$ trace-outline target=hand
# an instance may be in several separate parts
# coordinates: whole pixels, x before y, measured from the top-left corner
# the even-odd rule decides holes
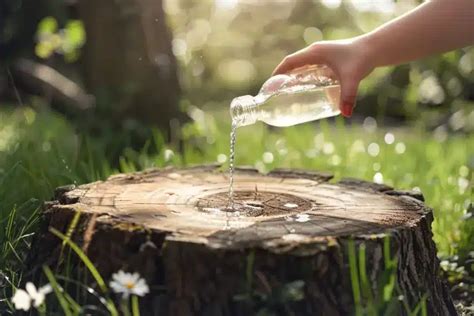
[[[343,115],[347,117],[351,116],[355,104],[359,82],[369,74],[374,69],[368,49],[368,45],[364,45],[363,38],[353,38],[353,39],[329,41],[316,42],[303,49],[285,57],[279,65],[274,69],[273,75],[285,73],[299,67],[312,64],[324,64],[330,67],[339,81],[341,86],[341,94],[339,107]]]

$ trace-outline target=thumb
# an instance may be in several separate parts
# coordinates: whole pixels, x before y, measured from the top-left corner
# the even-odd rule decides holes
[[[347,117],[351,117],[356,100],[357,96],[357,92],[359,84],[359,80],[355,80],[352,78],[341,81],[341,94],[340,109],[343,116]]]

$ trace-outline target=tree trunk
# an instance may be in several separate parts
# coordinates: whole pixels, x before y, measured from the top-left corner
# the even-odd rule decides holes
[[[266,311],[268,315],[349,315],[354,312],[353,285],[350,280],[350,252],[363,244],[365,250],[367,283],[377,296],[382,296],[382,290],[377,284],[389,268],[386,264],[389,258],[383,254],[390,249],[391,256],[397,259],[393,269],[397,276],[397,293],[411,306],[415,306],[426,293],[427,315],[456,315],[448,290],[438,275],[439,265],[431,231],[432,211],[423,204],[421,193],[396,191],[387,186],[351,179],[330,184],[331,175],[297,170],[277,170],[265,176],[252,169],[237,168],[235,202],[241,216],[224,211],[228,205],[228,176],[213,165],[192,168],[152,170],[139,173],[115,175],[106,181],[57,190],[57,201],[48,204],[45,212],[47,225],[66,232],[75,213],[82,213],[72,237],[84,249],[106,279],[114,272],[120,269],[139,272],[154,289],[145,299],[142,314],[147,315],[252,315]],[[36,241],[32,257],[33,267],[46,263],[51,265],[57,262],[60,242],[44,228]],[[356,255],[355,259],[360,266],[362,256]],[[406,314],[406,310],[397,310],[396,314]],[[391,237],[389,248],[385,236]]]
[[[99,106],[111,106],[105,110],[118,121],[122,121],[132,118],[144,123],[157,125],[168,131],[172,119],[179,117],[178,105],[179,87],[177,75],[177,64],[171,48],[171,36],[166,24],[161,0],[103,0],[99,1],[87,0],[78,1],[80,15],[85,25],[87,40],[84,49],[84,61],[86,83],[88,87],[97,97]]]

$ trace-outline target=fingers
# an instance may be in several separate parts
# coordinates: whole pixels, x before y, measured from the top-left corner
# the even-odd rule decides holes
[[[352,78],[344,80],[345,79],[341,80],[341,100],[340,109],[343,116],[347,117],[351,117],[356,100],[358,87],[359,83],[359,80],[355,80]]]
[[[300,67],[311,64],[315,64],[322,63],[321,57],[315,48],[310,46],[304,49],[303,49],[285,57],[279,65],[275,69],[271,75],[276,75],[286,73],[292,69]]]

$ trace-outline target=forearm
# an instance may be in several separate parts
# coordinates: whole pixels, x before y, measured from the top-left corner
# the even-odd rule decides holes
[[[440,53],[474,44],[474,0],[433,0],[423,4],[414,10],[394,20],[385,24],[371,32],[359,37],[358,41],[365,49],[374,67],[403,63],[435,54]]]

